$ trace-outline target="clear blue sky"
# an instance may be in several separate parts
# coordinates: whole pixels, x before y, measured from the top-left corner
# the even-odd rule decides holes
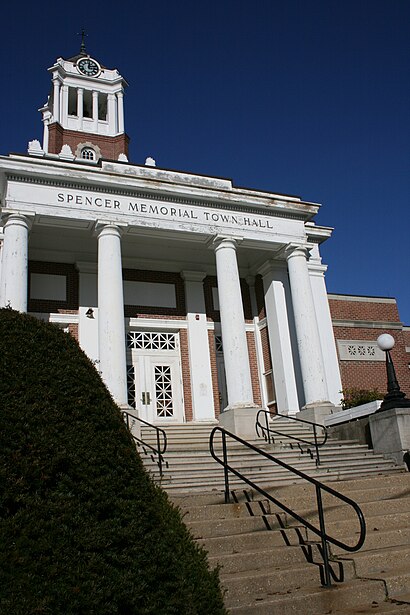
[[[79,50],[80,38],[75,34],[84,26],[87,31],[87,50],[105,65],[118,68],[130,83],[126,97],[126,129],[131,138],[130,160],[141,164],[149,154],[157,160],[158,166],[233,178],[235,185],[293,194],[323,204],[317,222],[335,228],[333,237],[322,248],[324,260],[329,266],[327,280],[329,292],[397,297],[402,321],[410,325],[409,250],[410,246],[410,0],[285,0],[257,1],[226,0],[94,2],[39,5],[32,2],[7,2],[2,8],[2,35],[0,39],[2,75],[0,154],[26,151],[28,141],[43,135],[38,108],[45,102],[50,85],[47,69],[58,56],[69,57]]]

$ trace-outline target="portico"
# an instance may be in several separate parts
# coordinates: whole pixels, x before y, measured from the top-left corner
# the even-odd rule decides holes
[[[64,161],[49,161],[49,171],[61,176],[60,187],[44,178],[47,162],[18,157],[7,162],[17,173],[7,181],[1,286],[2,305],[25,311],[40,313],[42,317],[66,323],[70,313],[81,345],[93,360],[117,403],[124,406],[129,400],[131,357],[125,342],[128,331],[167,331],[177,335],[180,352],[176,367],[168,372],[181,381],[182,420],[216,420],[221,411],[267,407],[272,400],[280,412],[295,414],[298,410],[336,402],[341,383],[327,381],[309,267],[317,274],[319,242],[331,231],[306,223],[318,207],[297,199],[234,188],[229,180],[172,173],[172,187],[166,181],[171,172],[139,166],[102,162],[101,167],[78,165],[82,183],[65,188],[63,178],[66,169]],[[70,263],[78,278],[78,305],[76,310],[65,309],[67,298],[59,297],[53,263]],[[216,373],[215,335],[220,335],[223,349],[223,368]],[[44,263],[45,273],[28,273],[28,262]],[[26,169],[38,178],[32,183],[17,175]],[[159,180],[169,194],[157,193]],[[142,404],[139,392],[135,394],[135,405]],[[50,311],[39,309],[38,304],[50,305]],[[156,419],[174,420],[171,414]],[[273,386],[274,400],[267,398]],[[155,183],[155,190],[150,191],[150,182]],[[126,170],[127,190],[123,189]],[[94,317],[85,316],[91,308]],[[132,388],[141,376],[135,376]],[[316,302],[327,300],[316,296]]]
[[[71,59],[58,58],[51,68],[52,93],[41,110],[44,124],[43,143],[29,142],[28,154],[0,157],[1,218],[2,222],[0,304],[48,320],[75,335],[119,406],[132,405],[142,418],[154,423],[218,421],[240,434],[252,433],[256,410],[261,407],[286,414],[326,412],[331,405],[339,403],[341,385],[319,245],[331,236],[331,229],[314,225],[319,205],[293,196],[236,187],[231,180],[158,168],[150,157],[145,164],[130,164],[127,159],[128,138],[125,133],[123,93],[127,83],[116,69],[107,69],[83,50]]]

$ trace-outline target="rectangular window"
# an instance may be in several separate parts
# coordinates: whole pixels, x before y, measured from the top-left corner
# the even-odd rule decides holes
[[[101,93],[99,93],[98,100],[98,119],[101,120],[106,121],[107,119],[107,101],[108,97],[107,94]]]
[[[83,117],[86,118],[92,118],[92,92],[88,90],[84,90],[83,95]]]
[[[67,297],[66,289],[67,281],[66,275],[43,274],[37,273],[31,273],[30,286],[30,299],[66,301]]]
[[[68,115],[73,116],[77,116],[77,89],[75,88],[69,87],[68,90]]]

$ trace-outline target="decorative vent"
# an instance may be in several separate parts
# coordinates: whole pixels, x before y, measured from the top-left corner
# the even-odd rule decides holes
[[[159,350],[172,351],[177,348],[177,333],[145,332],[129,332],[127,335],[127,347],[131,349],[148,350]]]
[[[376,342],[370,341],[344,340],[337,340],[339,355],[341,360],[360,361],[385,361],[385,353],[379,349]]]

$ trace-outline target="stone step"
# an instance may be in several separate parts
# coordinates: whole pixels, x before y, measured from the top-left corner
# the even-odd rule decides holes
[[[292,528],[292,529],[268,531],[264,529],[233,535],[201,538],[196,541],[203,546],[211,556],[218,556],[239,553],[245,554],[250,550],[265,550],[271,548],[285,546],[285,537],[290,544],[295,546],[300,544],[299,536],[302,535],[303,539],[307,539],[306,528]]]
[[[205,478],[193,482],[188,479],[178,482],[174,481],[172,482],[164,480],[161,484],[168,493],[173,493],[178,494],[192,492],[203,493],[201,492],[216,490],[222,492],[224,487],[223,477],[212,479]],[[338,470],[315,475],[318,480],[327,481],[333,480],[337,482],[353,477],[371,476],[373,474],[380,474],[383,470],[378,466],[366,468],[365,470],[360,468],[344,470]],[[261,477],[258,481],[259,486],[268,490],[282,485],[286,486],[293,485],[303,480],[289,475],[273,478],[271,474],[266,477]],[[242,480],[230,478],[230,488],[238,489],[242,486],[247,486]]]
[[[319,615],[327,613],[333,613],[337,608],[343,613],[348,608],[353,608],[360,604],[370,606],[373,602],[383,603],[385,599],[385,589],[383,581],[355,579],[328,589],[319,587],[304,587],[302,591],[284,588],[280,591],[269,594],[261,592],[257,597],[250,596],[247,603],[240,606],[230,608],[231,615],[271,615],[275,614],[282,615]]]
[[[216,556],[207,557],[211,567],[220,566],[223,574],[228,573],[255,570],[261,570],[265,571],[272,568],[306,564],[306,558],[300,546],[276,546],[273,548],[254,551],[248,550],[245,558],[243,553],[220,554]],[[321,561],[321,557],[317,549],[316,545],[312,545],[312,550],[315,561]]]
[[[391,569],[398,564],[400,567],[404,566],[410,572],[410,544],[403,545],[401,544],[394,547],[382,547],[378,549],[370,550],[361,550],[355,553],[342,556],[342,559],[351,559],[354,561],[357,574],[361,576],[379,574],[384,571]]]
[[[337,609],[332,611],[332,615],[409,615],[410,611],[410,600],[408,604],[401,604],[389,601],[379,603],[373,600],[371,605],[363,605],[341,610]]]
[[[404,527],[400,528],[378,531],[371,530],[367,532],[364,546],[362,552],[385,547],[393,547],[405,545],[410,545],[410,527]],[[331,545],[331,550],[334,555],[339,556],[346,553],[344,550],[337,546]],[[341,534],[342,539],[348,540],[349,533]]]
[[[262,517],[257,517],[247,516],[249,517],[223,519],[213,520],[212,524],[206,521],[190,521],[185,517],[184,522],[190,530],[192,535],[196,538],[201,538],[225,536],[231,536],[256,531],[268,531]],[[278,530],[281,527],[277,518],[270,518],[269,521],[272,529]],[[282,520],[284,523],[284,516]]]
[[[230,573],[221,573],[221,583],[223,588],[226,592],[224,599],[225,604],[227,608],[240,607],[248,602],[251,597],[256,601],[282,593],[285,587],[287,592],[294,590],[298,590],[302,587],[313,587],[320,584],[320,573],[318,567],[312,564],[306,563],[301,566],[293,566],[289,568],[281,567],[275,570],[269,570],[265,571],[259,570]],[[346,573],[348,578],[353,576],[353,568],[346,565]]]
[[[185,491],[190,488],[198,487],[204,491],[216,488],[223,490],[224,486],[222,467],[214,472],[204,471],[191,471],[179,473],[167,470],[161,484],[165,489],[169,489]],[[320,481],[339,481],[350,477],[370,475],[393,469],[390,465],[381,463],[354,464],[350,466],[322,469],[310,468],[302,465],[298,467],[310,476]],[[274,488],[281,482],[286,485],[297,483],[304,480],[284,469],[272,470],[262,468],[256,471],[243,472],[249,480],[253,480],[258,486],[268,489]],[[241,479],[231,474],[229,478],[230,488],[246,487],[247,483]],[[153,475],[157,473],[156,467]]]

